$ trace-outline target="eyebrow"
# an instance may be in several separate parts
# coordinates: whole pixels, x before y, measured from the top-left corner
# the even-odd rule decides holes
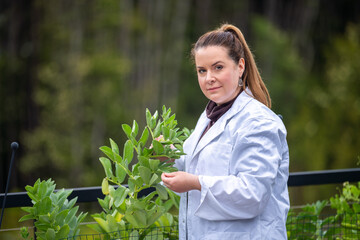
[[[210,66],[214,66],[220,63],[222,63],[222,61],[218,61],[214,63]],[[201,66],[197,66],[197,68],[204,68]]]
[[[211,65],[212,66],[218,65],[217,64],[222,62],[223,61],[218,61]]]

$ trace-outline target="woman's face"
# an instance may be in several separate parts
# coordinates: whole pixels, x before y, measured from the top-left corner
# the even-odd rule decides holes
[[[207,98],[213,101],[218,105],[228,102],[235,98],[240,91],[240,87],[238,86],[240,75],[241,77],[244,70],[244,58],[240,59],[239,63],[235,63],[230,57],[226,48],[219,46],[209,46],[196,50],[195,55],[195,61],[199,85],[202,91]]]

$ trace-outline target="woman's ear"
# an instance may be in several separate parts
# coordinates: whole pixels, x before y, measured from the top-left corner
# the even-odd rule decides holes
[[[239,61],[238,68],[239,66],[239,73],[240,77],[242,77],[245,70],[245,62],[244,58],[241,58]]]

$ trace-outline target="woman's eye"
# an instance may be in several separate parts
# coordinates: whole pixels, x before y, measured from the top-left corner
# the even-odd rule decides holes
[[[203,69],[199,69],[198,72],[200,74],[205,73],[205,70]]]
[[[215,70],[219,70],[223,69],[223,66],[219,65],[215,67],[217,69]]]

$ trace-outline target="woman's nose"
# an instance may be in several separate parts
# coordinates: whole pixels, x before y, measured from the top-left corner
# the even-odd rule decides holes
[[[211,71],[207,71],[206,76],[206,82],[211,83],[215,81],[213,80],[215,80],[213,75]]]

